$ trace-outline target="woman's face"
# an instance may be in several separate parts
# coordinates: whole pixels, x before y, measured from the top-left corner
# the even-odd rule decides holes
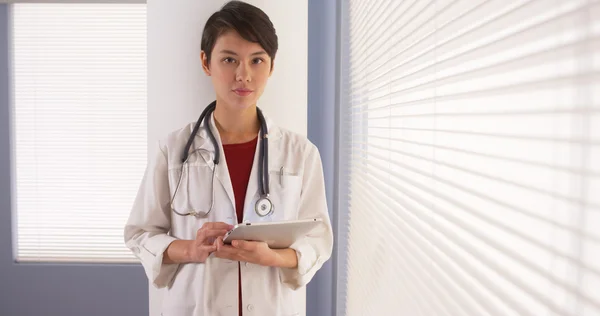
[[[231,110],[242,110],[255,105],[262,94],[272,71],[272,60],[263,48],[257,43],[253,43],[246,40],[233,31],[229,31],[217,38],[213,50],[209,65],[205,52],[201,54],[204,72],[210,76],[217,96],[217,102]]]

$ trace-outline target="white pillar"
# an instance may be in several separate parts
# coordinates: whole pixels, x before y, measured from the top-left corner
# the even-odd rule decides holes
[[[223,0],[147,0],[148,50],[148,154],[152,157],[155,149],[155,142],[171,131],[197,119],[204,107],[215,98],[209,78],[203,73],[199,56],[201,37],[205,21],[227,1]],[[307,60],[308,0],[248,0],[247,2],[260,7],[272,19],[279,39],[279,49],[276,56],[274,72],[258,105],[279,125],[306,136],[307,116]],[[150,316],[159,316],[162,299],[162,291],[157,291],[151,285],[149,289],[150,303]]]

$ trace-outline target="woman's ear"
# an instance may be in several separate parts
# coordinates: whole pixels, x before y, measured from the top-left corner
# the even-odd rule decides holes
[[[201,54],[200,56],[202,64],[202,67],[207,76],[211,76],[209,65],[208,57],[203,50],[202,52],[201,50]]]
[[[271,61],[271,67],[269,75],[270,76],[272,75],[274,68],[274,64],[275,60],[273,58]]]

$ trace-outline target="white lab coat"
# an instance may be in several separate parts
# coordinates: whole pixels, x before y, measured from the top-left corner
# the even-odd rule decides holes
[[[270,216],[262,218],[255,213],[254,206],[259,194],[258,181],[258,156],[260,139],[258,143],[244,205],[244,221],[254,222],[314,218],[322,218],[324,225],[293,245],[298,257],[298,267],[294,269],[267,267],[221,259],[211,255],[204,264],[162,264],[163,253],[170,243],[177,239],[191,240],[195,238],[197,230],[206,222],[237,223],[233,190],[219,135],[211,115],[210,125],[220,147],[221,160],[216,169],[214,209],[207,218],[183,217],[171,211],[169,203],[179,178],[182,153],[193,128],[194,123],[171,133],[164,140],[159,142],[157,153],[148,165],[124,231],[125,244],[139,259],[151,284],[158,288],[167,288],[161,312],[163,316],[238,316],[238,265],[241,270],[244,315],[277,316],[301,315],[305,286],[331,255],[333,238],[326,200],[321,158],[316,147],[305,138],[276,126],[267,118],[269,132],[269,153],[270,197],[274,205],[274,211]],[[191,155],[188,161],[189,184],[184,173],[174,205],[177,211],[202,210],[208,209],[211,196],[211,179],[213,166],[214,147],[203,125],[197,134],[190,151],[199,148],[207,149]],[[280,176],[280,170],[283,165],[285,173]]]

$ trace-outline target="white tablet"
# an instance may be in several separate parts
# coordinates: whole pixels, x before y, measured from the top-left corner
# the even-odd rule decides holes
[[[242,223],[237,225],[224,236],[224,244],[231,244],[231,241],[236,240],[260,241],[265,242],[273,249],[280,249],[287,248],[293,244],[296,240],[304,237],[321,223],[321,219],[314,218],[314,219],[295,220],[270,222]]]

